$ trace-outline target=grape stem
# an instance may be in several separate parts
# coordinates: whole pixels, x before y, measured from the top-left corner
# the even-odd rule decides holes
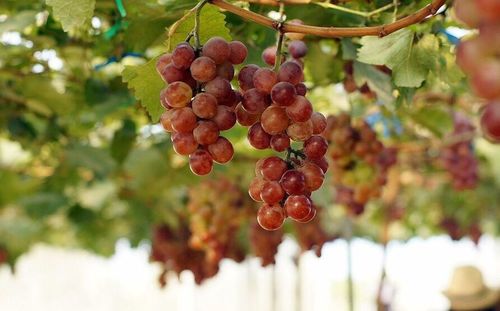
[[[207,0],[202,0],[196,5],[195,10],[196,10],[195,15],[195,23],[193,33],[194,33],[195,43],[195,48],[197,51],[200,50],[201,46],[200,38],[199,34],[200,24],[200,17],[201,11],[205,4],[206,4],[211,1]]]
[[[291,162],[290,160],[292,155],[296,158],[300,158],[305,159],[306,157],[304,153],[300,150],[294,150],[293,148],[289,147],[287,150],[286,162],[290,164]]]
[[[285,23],[281,24],[270,18],[236,6],[223,0],[208,0],[208,2],[222,9],[226,10],[243,18],[273,29],[279,30],[283,33],[298,33],[314,35],[324,37],[333,37],[337,38],[344,37],[375,36],[384,37],[398,30],[402,29],[411,25],[419,23],[436,14],[441,7],[446,3],[446,0],[434,0],[428,5],[412,14],[388,24],[378,26],[364,27],[323,27]]]

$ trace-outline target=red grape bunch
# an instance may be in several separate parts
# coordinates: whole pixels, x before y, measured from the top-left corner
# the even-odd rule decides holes
[[[385,147],[383,143],[377,139],[377,133],[364,121],[352,122],[349,114],[343,113],[336,116],[329,116],[327,128],[324,134],[330,143],[331,170],[334,184],[337,191],[336,201],[345,205],[351,214],[358,215],[363,213],[367,202],[371,199],[380,197],[382,188],[386,184],[388,169],[397,162],[397,153],[395,149]]]
[[[313,250],[318,257],[320,257],[323,245],[327,242],[335,239],[335,237],[327,233],[323,228],[321,224],[321,217],[315,217],[311,222],[307,223],[296,223],[295,226],[296,238],[299,245],[302,251]],[[318,212],[318,216],[322,214]]]
[[[478,180],[478,162],[475,156],[472,143],[472,134],[469,139],[460,141],[445,147],[441,153],[441,160],[444,167],[452,177],[452,185],[457,190],[473,189],[476,187]],[[475,128],[465,116],[455,112],[454,119],[454,129],[450,135],[452,138],[460,135],[466,135],[474,132]]]
[[[213,37],[206,42],[202,49],[195,49],[187,42],[181,43],[170,53],[162,55],[157,62],[157,70],[168,85],[160,94],[160,102],[166,110],[161,117],[161,124],[166,131],[171,133],[171,138],[174,149],[179,155],[189,155],[189,162],[191,170],[198,175],[205,175],[211,172],[214,161],[221,164],[226,163],[232,159],[234,153],[233,144],[220,133],[230,129],[236,124],[235,106],[242,100],[240,94],[233,90],[230,82],[234,76],[234,65],[243,63],[248,52],[244,44],[238,41],[226,42],[223,38]]]
[[[278,248],[282,241],[284,236],[283,230],[268,231],[263,229],[257,222],[250,225],[250,231],[249,235],[251,248],[254,255],[261,260],[261,264],[264,268],[269,265],[275,264],[275,257],[278,251]]]
[[[230,251],[236,237],[236,233],[248,218],[251,212],[252,203],[241,189],[229,180],[224,178],[207,180],[190,189],[189,194],[188,209],[190,217],[189,224],[192,234],[190,238],[190,245],[193,249],[205,251],[207,262],[218,262],[223,258],[228,256],[227,252]]]
[[[471,39],[463,41],[459,44],[457,51],[457,62],[464,72],[470,77],[469,81],[476,94],[488,101],[482,112],[481,123],[482,129],[486,138],[495,143],[500,143],[500,2],[497,0],[479,0],[475,1],[465,0],[456,0],[454,4],[456,16],[462,21],[472,28],[479,28],[479,34]]]

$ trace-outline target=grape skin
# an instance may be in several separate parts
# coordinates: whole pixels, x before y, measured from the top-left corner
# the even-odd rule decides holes
[[[220,164],[223,164],[228,162],[232,159],[234,154],[234,150],[233,146],[229,140],[223,137],[219,137],[215,143],[208,146],[208,151],[212,157],[214,161]]]
[[[217,68],[215,63],[212,59],[203,56],[198,58],[193,61],[190,67],[190,71],[192,76],[196,81],[202,82],[207,82],[215,78],[217,74]]]
[[[212,169],[213,165],[213,161],[211,156],[208,151],[200,149],[199,149],[193,153],[189,156],[189,160],[190,168],[193,173],[197,175],[206,175],[210,173]]]
[[[263,177],[267,180],[272,181],[276,181],[280,180],[283,175],[286,171],[287,169],[287,165],[285,161],[278,157],[274,156],[266,158],[262,163],[262,166],[260,172]]]
[[[174,133],[171,138],[175,152],[181,155],[188,155],[196,151],[198,147],[198,144],[194,138],[193,134],[189,132],[190,133]]]
[[[267,181],[263,184],[261,192],[261,198],[265,203],[270,204],[275,204],[279,202],[284,198],[285,194],[285,193],[280,185],[277,181]]]
[[[263,129],[260,123],[255,123],[255,124],[251,126],[248,132],[248,140],[249,142],[254,148],[259,149],[265,149],[269,148],[271,136],[263,130]]]
[[[500,102],[491,102],[485,106],[481,116],[481,126],[486,138],[495,143],[500,143]]]
[[[277,79],[277,74],[273,71],[271,69],[265,68],[259,68],[255,73],[253,77],[253,84],[256,89],[263,93],[268,94],[270,93],[274,85],[278,82]]]
[[[236,122],[236,116],[235,114],[229,107],[225,106],[218,106],[217,108],[217,112],[215,116],[212,120],[216,123],[220,131],[223,131],[231,129],[235,124]]]
[[[172,54],[172,63],[176,68],[181,69],[188,69],[195,58],[195,53],[192,47],[187,43],[180,43],[174,50]]]
[[[193,131],[193,135],[197,142],[201,145],[210,145],[216,142],[219,136],[219,129],[216,123],[212,121],[199,121],[197,127]]]
[[[284,173],[280,180],[280,183],[284,190],[290,195],[299,195],[303,194],[306,188],[305,177],[302,173],[297,170],[289,170]]]
[[[192,107],[193,111],[199,118],[206,119],[210,119],[216,116],[218,107],[217,103],[217,99],[212,95],[207,93],[198,93],[194,98],[192,102]]]
[[[280,82],[276,84],[275,84],[271,91],[271,97],[272,101],[281,106],[288,106],[294,103],[295,99],[296,101],[297,93],[295,88],[291,83],[287,82]]]
[[[270,106],[262,113],[261,118],[261,123],[262,127],[267,133],[271,135],[275,135],[281,133],[287,129],[289,124],[289,120],[285,109],[277,106]]]
[[[305,218],[309,215],[312,208],[312,204],[310,199],[304,195],[290,195],[286,200],[284,206],[288,216],[295,220],[300,220]]]
[[[271,231],[278,230],[283,224],[285,220],[285,215],[283,209],[280,205],[276,204],[273,205],[265,204],[259,208],[257,215],[257,219],[260,226],[266,230]]]
[[[229,43],[230,52],[229,59],[229,60],[232,64],[237,65],[243,63],[246,58],[248,54],[248,52],[247,48],[242,42],[238,41],[233,41]]]
[[[313,108],[311,103],[305,97],[301,96],[297,96],[294,102],[290,106],[286,107],[286,112],[289,117],[292,121],[297,123],[304,122],[308,121],[311,117],[313,112]]]
[[[290,139],[287,134],[281,133],[280,134],[274,135],[272,137],[270,142],[271,148],[277,152],[282,152],[286,150],[290,147]]]
[[[169,106],[177,108],[181,108],[186,106],[190,103],[192,96],[192,91],[191,87],[187,84],[183,82],[177,81],[179,82],[174,82],[169,85],[166,90],[164,95],[165,99]]]
[[[197,123],[196,116],[192,110],[192,109],[188,107],[173,109],[173,111],[170,119],[172,128],[177,132],[191,132],[196,127]]]
[[[220,37],[211,37],[204,45],[202,51],[203,56],[210,57],[218,66],[228,60],[231,54],[231,50],[229,45],[226,40]]]
[[[253,79],[255,72],[259,69],[258,65],[250,64],[245,66],[239,71],[238,78],[239,85],[242,91],[246,92],[250,89],[254,88]]]

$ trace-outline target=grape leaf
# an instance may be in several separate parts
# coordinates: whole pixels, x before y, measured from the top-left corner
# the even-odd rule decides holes
[[[391,103],[394,101],[394,97],[392,94],[392,87],[391,80],[390,76],[379,70],[370,65],[369,65],[355,61],[354,64],[354,77],[356,85],[360,86],[367,82],[369,88],[375,91],[381,100],[386,103]]]
[[[111,142],[110,148],[111,150],[111,155],[118,163],[122,163],[129,153],[133,146],[135,142],[136,136],[136,124],[132,120],[128,119],[124,119],[121,128],[116,131]]]
[[[451,131],[453,127],[453,122],[451,118],[449,113],[443,109],[438,107],[426,107],[409,114],[413,121],[424,127],[430,131],[434,134],[439,137],[443,137],[447,133]]]
[[[93,14],[95,6],[96,0],[46,0],[46,4],[52,7],[53,11],[54,18],[60,22],[65,32],[70,32],[78,29],[85,25],[91,18]]]
[[[226,27],[225,16],[217,7],[210,5],[205,5],[202,10],[200,16],[200,33],[199,31],[200,40],[202,44],[212,37],[217,36],[223,37],[227,40],[231,40],[230,30]],[[177,45],[185,40],[194,27],[195,17],[195,11],[189,11],[180,19],[170,27],[166,45],[167,45],[169,52]]]
[[[403,29],[387,36],[383,38],[369,37],[363,37],[361,40],[362,47],[358,50],[358,61],[375,65],[385,65],[391,69],[394,82],[396,86],[405,87],[419,87],[425,79],[429,71],[432,67],[434,55],[438,51],[437,41],[429,37],[425,37],[417,43],[415,43],[415,32],[409,29]]]
[[[128,84],[128,88],[134,90],[135,96],[141,103],[142,105],[147,111],[154,123],[158,121],[163,110],[159,100],[160,92],[164,88],[165,84],[156,71],[156,65],[157,57],[142,65],[136,66],[126,66],[122,73],[122,78],[124,82]]]

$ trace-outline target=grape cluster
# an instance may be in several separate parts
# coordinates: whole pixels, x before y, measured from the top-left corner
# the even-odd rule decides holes
[[[311,222],[307,223],[296,223],[295,226],[296,238],[299,245],[302,251],[313,250],[318,257],[320,257],[323,245],[328,241],[332,241],[335,237],[327,233],[323,228],[321,224],[321,217],[315,217]],[[317,215],[321,215],[320,211]]]
[[[211,263],[218,262],[223,258],[228,256],[227,252],[232,250],[231,246],[234,245],[236,234],[238,230],[246,220],[251,212],[251,203],[244,192],[237,186],[226,178],[219,178],[219,179],[207,180],[190,189],[189,194],[188,210],[190,213],[190,217],[189,221],[192,234],[190,238],[190,245],[193,249],[205,251],[207,261]]]
[[[278,251],[278,247],[281,243],[283,239],[283,230],[268,231],[264,230],[258,223],[254,222],[250,227],[250,242],[252,251],[255,256],[261,260],[261,264],[264,268],[269,265],[275,264],[275,257]]]
[[[470,27],[479,28],[479,34],[469,40],[464,41],[459,44],[457,51],[457,61],[459,65],[470,77],[470,83],[473,89],[478,96],[485,98],[488,102],[485,107],[481,119],[481,125],[486,138],[495,143],[500,143],[500,22],[500,3],[496,0],[480,0],[476,1],[464,0],[457,0],[454,4],[456,16]]]
[[[249,187],[249,194],[255,201],[263,203],[258,212],[257,220],[265,230],[278,230],[283,224],[286,217],[302,222],[310,221],[316,212],[310,197],[311,193],[321,187],[328,165],[325,157],[328,147],[327,141],[320,135],[326,127],[326,119],[321,113],[313,111],[312,105],[305,96],[307,89],[303,82],[302,58],[307,54],[307,47],[303,41],[293,40],[287,43],[288,53],[292,58],[288,61],[282,60],[281,65],[274,67],[278,70],[250,65],[243,67],[238,76],[239,85],[243,93],[243,101],[237,108],[237,116],[239,124],[250,127],[248,133],[248,141],[256,149],[272,149],[277,152],[287,151],[286,160],[274,155],[257,161],[255,172],[256,174]],[[274,64],[276,55],[268,52],[269,48],[263,52],[263,60],[269,64]],[[291,149],[291,140],[302,144],[302,150]],[[274,54],[276,49],[271,48]]]
[[[483,234],[482,230],[480,226],[477,222],[473,222],[468,225],[462,226],[455,217],[447,216],[442,219],[439,225],[450,237],[452,240],[457,241],[461,239],[466,236],[470,237],[471,240],[478,246],[480,239]]]
[[[333,180],[337,193],[336,199],[338,203],[345,205],[350,213],[358,215],[363,213],[367,202],[373,198],[379,197],[383,186],[386,182],[388,169],[397,162],[397,149],[385,147],[383,143],[377,139],[377,135],[365,121],[351,122],[351,117],[345,113],[334,116],[329,116],[327,128],[324,134],[330,143],[329,155],[332,159],[331,166]]]
[[[478,162],[475,156],[471,137],[467,140],[461,140],[444,148],[441,153],[441,160],[444,167],[452,177],[453,187],[458,190],[472,189],[476,187],[478,180]],[[455,112],[454,119],[454,129],[450,135],[451,137],[455,137],[474,132],[475,128],[471,123],[464,115]]]
[[[157,62],[157,70],[168,85],[160,94],[160,102],[166,110],[161,117],[161,124],[166,131],[172,133],[171,138],[174,149],[179,155],[189,155],[189,162],[191,170],[198,175],[205,175],[211,172],[214,161],[221,164],[226,163],[232,159],[234,153],[233,144],[220,133],[230,129],[236,124],[236,116],[235,109],[241,98],[239,92],[233,90],[230,82],[234,76],[234,65],[243,63],[248,52],[244,44],[238,41],[226,42],[223,38],[213,37],[206,42],[202,49],[195,49],[187,42],[181,43],[170,53],[162,55]]]

